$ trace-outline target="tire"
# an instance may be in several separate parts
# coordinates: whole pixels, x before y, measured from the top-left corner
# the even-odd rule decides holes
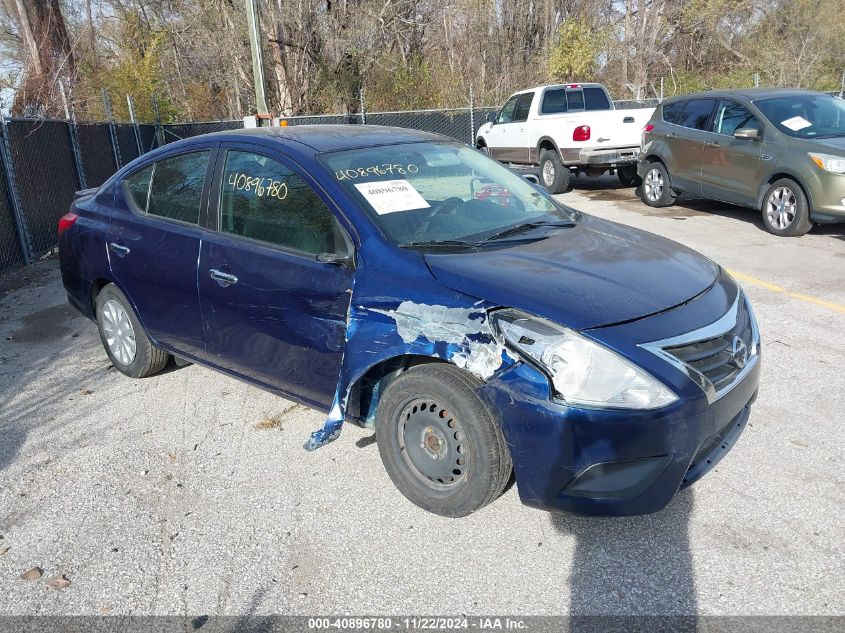
[[[570,170],[563,165],[556,151],[547,149],[542,151],[540,155],[539,174],[540,184],[546,188],[551,194],[557,194],[565,192],[569,188],[571,177]]]
[[[637,172],[636,165],[625,165],[616,169],[618,180],[625,187],[636,187],[643,183]]]
[[[464,517],[485,506],[500,496],[511,475],[512,463],[501,429],[475,391],[481,383],[453,365],[435,363],[412,367],[389,384],[380,399],[376,419],[376,438],[384,467],[394,484],[405,497],[424,510],[446,517]]]
[[[113,365],[122,373],[133,378],[142,378],[150,376],[162,370],[169,360],[169,354],[154,347],[142,327],[125,295],[113,284],[108,284],[101,290],[96,299],[96,314],[98,327],[102,344]],[[134,350],[131,349],[134,341]]]
[[[641,189],[641,200],[649,206],[658,208],[672,205],[675,200],[675,196],[672,191],[670,178],[667,169],[661,162],[653,161],[648,164]]]
[[[476,148],[486,156],[489,158],[492,158],[492,154],[490,150],[484,142],[485,141],[479,141]]]
[[[775,235],[787,237],[794,237],[806,234],[812,227],[812,222],[810,218],[808,201],[801,187],[793,180],[786,178],[782,178],[772,184],[764,196],[761,210],[763,223],[767,231]]]

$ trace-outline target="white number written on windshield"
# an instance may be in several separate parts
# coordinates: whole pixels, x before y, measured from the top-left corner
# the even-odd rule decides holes
[[[415,164],[410,163],[406,164],[386,164],[376,165],[354,169],[339,170],[335,172],[336,177],[339,181],[356,179],[371,176],[383,176],[389,174],[396,174],[400,175],[413,174],[419,172],[419,167]]]

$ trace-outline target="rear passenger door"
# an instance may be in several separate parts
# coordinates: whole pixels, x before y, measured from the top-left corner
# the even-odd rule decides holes
[[[664,156],[673,186],[689,194],[701,195],[701,170],[708,125],[716,105],[717,99],[691,99],[683,102],[675,102],[664,108],[664,120],[668,123],[665,135],[666,146],[669,150]],[[667,118],[667,107],[671,109]]]
[[[752,204],[756,206],[756,198],[761,177],[761,161],[764,129],[761,123],[746,106],[732,99],[721,99],[706,137],[702,165],[702,194],[707,197],[739,204]],[[743,128],[752,128],[758,130],[761,136],[758,140],[733,137],[735,130]]]
[[[115,212],[109,226],[107,244],[111,272],[114,280],[133,304],[140,320],[149,336],[157,343],[192,356],[202,356],[204,352],[204,337],[197,290],[196,269],[203,229],[199,228],[205,209],[213,148],[200,148],[162,158],[127,175],[116,188]]]
[[[198,280],[207,348],[212,363],[306,402],[329,409],[336,387],[343,350],[352,278],[352,264],[328,263],[326,254],[341,256],[351,253],[351,245],[325,200],[315,190],[313,181],[307,181],[294,165],[264,149],[242,144],[223,144],[217,163],[208,236],[204,239],[199,260]]]

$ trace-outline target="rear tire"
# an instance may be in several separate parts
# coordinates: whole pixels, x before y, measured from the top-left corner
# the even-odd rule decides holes
[[[666,167],[661,163],[656,161],[648,163],[641,189],[641,200],[649,206],[658,208],[672,205],[675,200],[675,196],[672,191],[670,178]]]
[[[427,511],[446,517],[463,517],[485,506],[500,496],[510,477],[512,462],[501,429],[475,391],[480,383],[467,373],[451,365],[435,363],[412,367],[388,385],[379,401],[376,423],[376,434],[380,455],[386,471],[400,492],[414,504]]]
[[[542,151],[540,155],[539,172],[539,179],[541,184],[552,194],[557,194],[565,192],[570,187],[571,176],[569,168],[563,165],[556,151],[547,149]]]
[[[484,142],[485,141],[480,141],[477,145],[476,149],[486,155],[487,157],[492,158],[492,155],[490,150]]]
[[[130,303],[122,292],[113,284],[108,284],[99,293],[96,300],[96,317],[101,340],[108,356],[112,363],[121,373],[134,378],[144,378],[161,371],[168,362],[169,354],[153,346],[143,329]]]
[[[777,236],[794,237],[806,234],[812,227],[807,199],[801,187],[793,180],[786,178],[782,178],[772,184],[764,196],[761,210],[763,223],[766,230]]]
[[[643,183],[638,175],[637,170],[635,165],[626,165],[621,167],[616,167],[617,176],[620,183],[625,187],[636,187]]]

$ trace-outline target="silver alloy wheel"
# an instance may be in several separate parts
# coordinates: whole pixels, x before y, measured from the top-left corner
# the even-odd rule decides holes
[[[136,354],[136,340],[133,326],[126,311],[120,303],[112,298],[104,303],[102,311],[102,325],[108,347],[112,354],[122,365],[129,366],[134,361]]]
[[[550,186],[554,183],[555,173],[555,167],[551,160],[544,162],[542,173],[545,186]]]
[[[766,213],[769,223],[773,226],[781,230],[788,228],[794,221],[797,213],[796,209],[797,205],[796,197],[793,191],[787,187],[778,187],[768,196]]]
[[[643,185],[645,194],[648,200],[654,202],[658,201],[662,195],[664,187],[664,180],[660,170],[653,168],[648,171]]]

